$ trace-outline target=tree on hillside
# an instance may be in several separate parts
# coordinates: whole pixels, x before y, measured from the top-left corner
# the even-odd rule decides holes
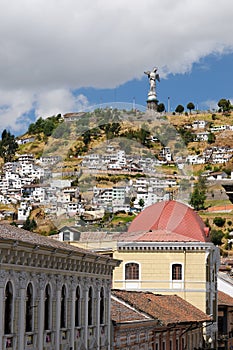
[[[184,107],[183,106],[179,104],[176,108],[175,111],[177,113],[182,114],[184,111]]]
[[[212,229],[210,233],[210,237],[211,241],[214,245],[221,245],[222,243],[222,239],[224,235],[222,231],[223,230],[218,230]]]
[[[36,229],[37,225],[35,220],[34,219],[30,220],[29,217],[28,217],[22,227],[25,230],[27,230],[32,232]]]
[[[51,136],[55,126],[53,121],[51,119],[47,119],[49,120],[46,120],[43,128],[43,131],[46,136]]]
[[[2,139],[0,142],[0,155],[4,160],[4,162],[8,162],[12,161],[16,151],[18,149],[18,145],[15,139],[15,136],[5,129],[2,133]]]
[[[209,133],[208,136],[208,143],[211,144],[215,142],[216,138],[214,134],[215,133]]]
[[[159,103],[161,104],[158,104],[157,109],[157,111],[161,113],[165,111],[165,105],[163,103]]]
[[[38,134],[42,132],[47,136],[51,136],[55,128],[60,124],[61,120],[61,115],[59,114],[56,116],[49,117],[45,119],[44,119],[41,117],[37,119],[35,123],[31,123],[29,126],[28,131],[29,134]]]
[[[225,99],[221,98],[223,99],[220,99],[218,103],[218,107],[219,107],[221,112],[226,112],[230,111],[231,107],[231,104],[229,100]]]
[[[109,122],[108,123],[101,125],[100,124],[100,129],[104,130],[105,134],[107,139],[111,139],[118,136],[121,129],[121,124],[118,122],[112,122],[114,123]]]
[[[189,202],[194,208],[196,210],[204,209],[204,204],[206,197],[206,187],[205,178],[201,176],[199,176],[197,183],[195,183],[193,192],[192,193],[190,197],[190,202]]]
[[[88,146],[91,140],[91,134],[90,130],[87,130],[83,135],[83,141],[86,147],[87,146]]]
[[[148,126],[145,124],[144,123],[138,132],[138,138],[142,145],[145,145],[147,142],[148,137],[149,139],[150,133],[148,129]]]
[[[190,101],[187,105],[187,108],[190,112],[191,115],[191,111],[195,109],[195,105],[191,102]]]
[[[143,208],[145,204],[144,199],[142,198],[140,198],[138,203],[141,208]]]
[[[189,144],[189,142],[193,142],[194,138],[194,134],[189,130],[182,128],[180,128],[179,127],[178,132],[181,136],[186,146],[187,145]]]
[[[204,209],[204,202],[206,198],[205,192],[203,191],[199,191],[197,187],[195,187],[191,195],[190,203],[194,208],[196,210]]]
[[[216,226],[221,227],[223,227],[226,221],[226,219],[221,217],[215,217],[213,220],[213,222]]]

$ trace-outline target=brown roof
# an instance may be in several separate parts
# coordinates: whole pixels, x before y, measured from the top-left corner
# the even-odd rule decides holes
[[[75,117],[80,117],[86,114],[84,113],[86,112],[69,112],[71,113],[67,113],[63,115],[64,118]]]
[[[220,305],[233,306],[233,298],[227,294],[223,293],[225,292],[219,291],[218,292],[218,305]]]
[[[78,227],[70,226],[65,226],[60,229],[60,233],[61,231],[65,231],[67,230],[79,234],[79,238],[74,240],[77,240],[81,242],[98,241],[117,241],[121,235],[121,232],[111,232],[111,233],[104,231],[80,231]]]
[[[112,321],[114,321],[118,323],[124,322],[141,321],[151,320],[151,318],[145,315],[140,312],[135,308],[133,308],[119,300],[115,299],[112,295],[111,304],[111,317]]]
[[[96,231],[98,232],[93,232],[89,231],[91,232],[81,232],[80,235],[80,242],[93,241],[111,241],[118,240],[118,237],[119,239],[121,233],[112,233],[102,232]]]
[[[183,323],[198,322],[211,321],[210,317],[200,310],[183,299],[176,295],[157,295],[150,292],[139,292],[120,290],[112,290],[112,295],[113,295],[126,302],[140,311],[155,319],[157,319],[164,325],[176,323]]]
[[[58,249],[70,251],[91,255],[98,255],[91,252],[81,248],[72,246],[66,243],[52,239],[48,237],[40,235],[39,234],[24,230],[20,228],[7,224],[0,224],[0,243],[5,240],[11,240],[15,242],[16,241],[49,248],[54,249]]]
[[[191,208],[184,204],[177,201],[172,200],[170,201],[161,201],[150,206],[145,209],[133,220],[128,229],[128,232],[122,235],[122,238],[126,241],[132,240],[151,241],[178,241],[182,242],[187,241],[193,241],[204,242],[209,241],[208,234],[208,229],[199,215]],[[135,239],[133,236],[135,232]]]

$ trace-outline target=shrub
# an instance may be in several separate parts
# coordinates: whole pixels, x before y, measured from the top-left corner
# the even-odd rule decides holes
[[[226,219],[221,217],[215,217],[213,220],[213,222],[216,226],[221,227],[223,227],[226,221]]]
[[[224,235],[222,231],[220,230],[216,230],[212,229],[210,234],[211,242],[215,244],[216,245],[221,245],[222,243],[222,239]]]

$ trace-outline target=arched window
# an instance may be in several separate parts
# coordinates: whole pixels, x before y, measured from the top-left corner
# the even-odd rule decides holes
[[[128,280],[138,280],[139,278],[139,264],[137,263],[127,263],[125,266],[125,279]]]
[[[51,306],[52,308],[51,299],[51,289],[49,284],[47,284],[45,290],[44,311],[45,309],[44,318],[44,329],[47,330],[51,330],[52,327],[51,326],[52,313]]]
[[[5,290],[5,301],[4,326],[4,333],[6,334],[10,334],[12,333],[13,317],[13,292],[12,283],[9,281],[8,280]]]
[[[88,297],[88,325],[92,325],[93,319],[93,292],[92,287],[89,288]]]
[[[61,297],[61,314],[60,327],[62,328],[66,328],[66,289],[65,285],[62,286]]]
[[[80,326],[81,309],[81,300],[80,289],[79,285],[76,289],[76,293],[75,306],[75,325],[76,327]]]
[[[172,267],[172,280],[182,280],[182,265],[180,264],[173,264]]]
[[[104,306],[104,289],[102,286],[100,293],[100,324],[104,324],[104,311],[105,313]]]
[[[33,328],[33,311],[34,313],[33,306],[33,287],[31,283],[29,283],[27,287],[26,294],[26,332],[32,332]]]

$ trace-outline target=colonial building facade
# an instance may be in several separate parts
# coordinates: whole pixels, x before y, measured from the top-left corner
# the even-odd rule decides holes
[[[142,211],[133,221],[125,233],[115,236],[112,241],[98,242],[98,238],[89,243],[92,249],[122,260],[122,264],[114,270],[113,279],[113,288],[131,290],[149,291],[154,293],[167,294],[175,294],[182,298],[212,317],[213,323],[206,330],[206,339],[212,340],[212,347],[216,343],[217,333],[217,273],[220,262],[218,248],[211,243],[209,237],[209,230],[195,211],[188,206],[177,201],[165,201],[154,204]],[[88,245],[83,241],[76,244],[83,247]]]
[[[111,289],[111,277],[113,270],[120,262],[110,258],[98,255],[76,247],[7,225],[0,225],[0,349],[19,350],[68,350],[111,349],[111,332],[110,311]]]

